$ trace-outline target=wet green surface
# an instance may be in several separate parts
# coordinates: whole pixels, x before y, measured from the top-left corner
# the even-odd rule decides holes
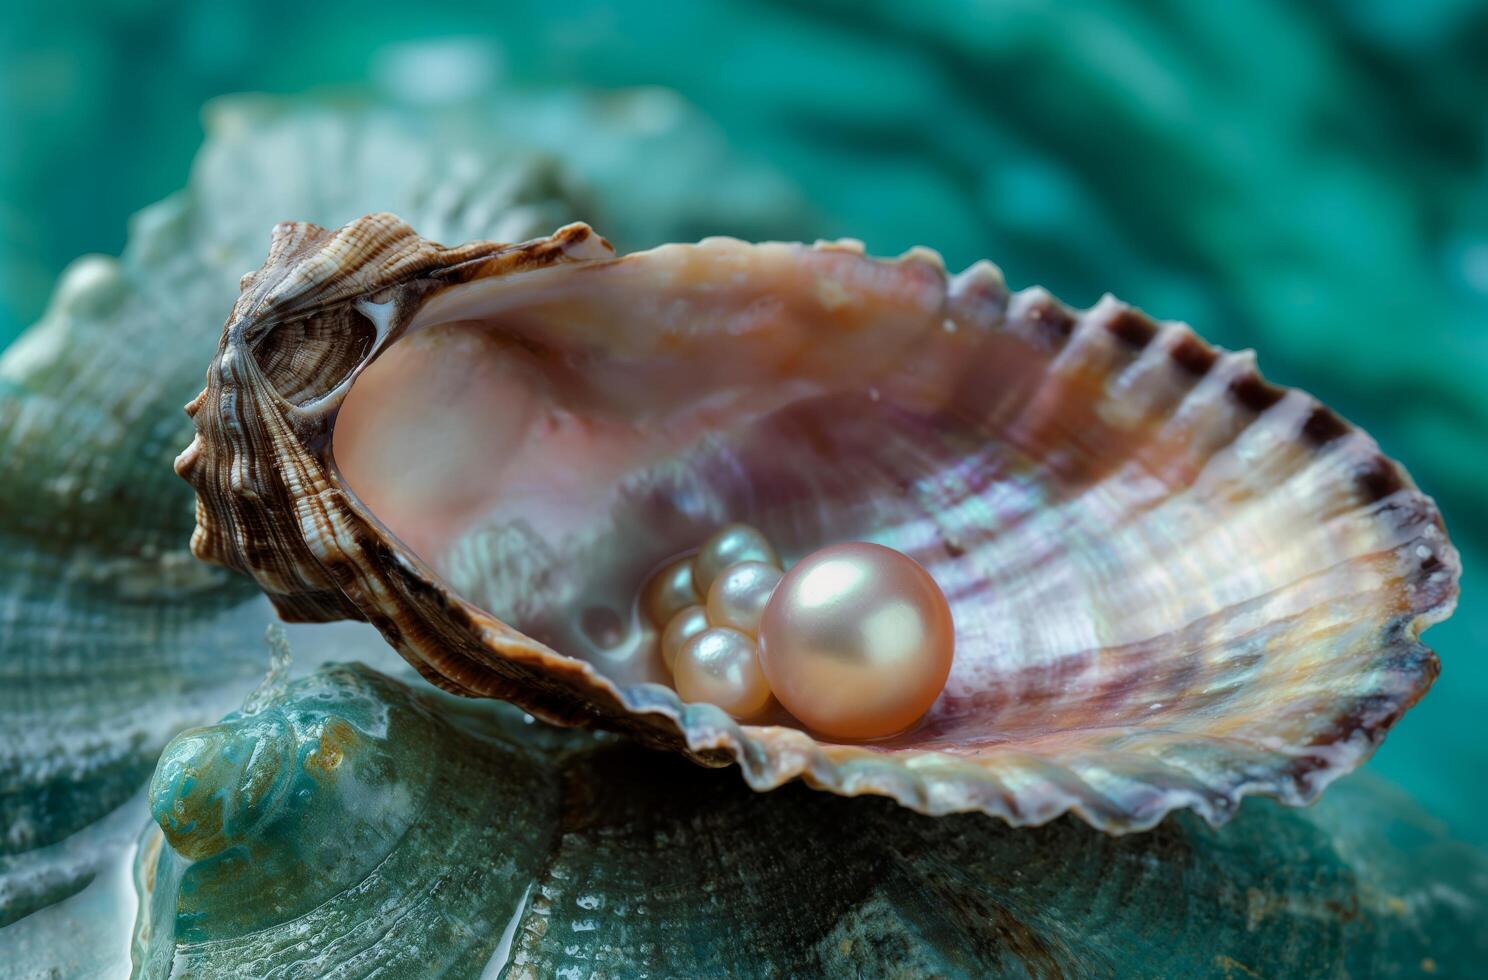
[[[704,769],[609,738],[522,725],[514,711],[420,694],[357,665],[326,668],[216,726],[182,734],[165,749],[149,798],[168,845],[147,833],[135,877],[153,883],[135,946],[150,975],[220,975],[246,965],[263,974],[312,965],[316,973],[391,976],[502,974],[506,976],[1188,976],[1457,975],[1481,961],[1488,938],[1473,926],[1488,889],[1488,857],[1449,840],[1396,790],[1364,776],[1348,777],[1322,804],[1301,812],[1258,800],[1220,831],[1185,813],[1149,833],[1115,839],[1067,817],[1040,828],[1016,829],[976,814],[929,819],[877,798],[844,799],[793,785],[768,795],[753,794],[731,773]]]

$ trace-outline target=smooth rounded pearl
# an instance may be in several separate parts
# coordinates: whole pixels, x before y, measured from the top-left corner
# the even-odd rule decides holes
[[[759,561],[779,567],[779,560],[773,548],[760,532],[744,524],[731,524],[720,530],[704,543],[696,556],[694,568],[694,584],[700,594],[706,595],[716,577],[726,567],[745,561]]]
[[[769,702],[771,691],[759,665],[753,638],[739,631],[727,628],[710,628],[693,637],[683,648],[676,660],[674,678],[677,691],[684,701],[712,703],[738,719],[747,718],[759,713]]]
[[[758,638],[760,664],[777,699],[806,726],[830,737],[864,739],[891,735],[908,727],[930,707],[946,683],[952,662],[954,633],[949,605],[937,584],[917,562],[901,553],[879,545],[859,542],[826,547],[808,556],[783,575],[762,615]]]
[[[734,628],[752,636],[756,634],[762,612],[783,573],[776,566],[757,561],[746,561],[726,567],[713,581],[707,596],[707,615],[710,625]]]
[[[694,586],[694,564],[691,556],[670,563],[652,576],[645,586],[642,597],[642,609],[652,624],[659,629],[665,627],[677,612],[688,606],[700,604],[703,594]]]
[[[675,670],[675,663],[680,652],[690,639],[708,628],[709,622],[705,609],[698,605],[691,605],[677,612],[667,625],[660,638],[660,648],[663,661],[669,671]]]

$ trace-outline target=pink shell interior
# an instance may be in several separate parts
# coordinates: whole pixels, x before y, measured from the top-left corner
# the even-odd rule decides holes
[[[1303,394],[1264,383],[1248,354],[1217,353],[1180,324],[1159,324],[1111,299],[1075,314],[1038,289],[1009,295],[994,268],[982,263],[950,281],[929,252],[878,262],[847,246],[753,245],[720,239],[473,281],[433,295],[403,338],[362,369],[338,415],[333,446],[336,471],[369,511],[464,598],[559,652],[588,660],[641,708],[676,712],[692,745],[733,745],[756,786],[798,774],[836,789],[911,792],[928,812],[976,807],[1032,823],[1074,806],[1099,826],[1145,826],[1179,803],[1221,820],[1244,793],[1261,789],[1298,803],[1362,759],[1436,674],[1435,657],[1416,641],[1420,629],[1450,612],[1457,564],[1433,506],[1367,437]],[[794,732],[783,714],[751,727],[681,706],[645,683],[666,679],[634,600],[651,570],[733,520],[760,527],[789,561],[832,541],[871,540],[905,551],[925,566],[950,599],[958,640],[945,691],[919,726],[886,742],[838,746]]]

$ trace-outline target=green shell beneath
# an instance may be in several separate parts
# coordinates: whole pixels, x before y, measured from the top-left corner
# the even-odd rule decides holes
[[[753,794],[736,778],[609,738],[524,726],[515,710],[467,708],[350,664],[299,680],[263,706],[180,736],[165,749],[149,795],[170,846],[147,833],[136,877],[154,881],[135,939],[146,974],[219,975],[247,963],[264,974],[316,961],[316,972],[473,975],[503,965],[514,975],[1110,976],[1370,974],[1388,963],[1414,971],[1468,962],[1482,950],[1469,910],[1483,896],[1483,857],[1440,838],[1405,799],[1377,780],[1356,776],[1308,812],[1255,800],[1231,826],[1216,830],[1187,814],[1145,834],[1111,838],[1070,819],[1022,831],[976,814],[929,819],[882,800],[838,798],[796,786],[766,795]]]

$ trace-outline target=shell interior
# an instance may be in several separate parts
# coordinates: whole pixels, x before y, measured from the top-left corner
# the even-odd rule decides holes
[[[1077,313],[1036,288],[1012,295],[986,262],[951,279],[925,249],[885,262],[850,243],[803,245],[713,239],[615,258],[583,225],[523,246],[438,249],[384,215],[337,232],[288,231],[230,321],[224,352],[251,354],[251,366],[220,359],[183,469],[206,500],[197,553],[253,570],[291,613],[369,617],[426,674],[459,691],[511,698],[559,721],[598,721],[710,759],[735,758],[758,789],[798,776],[840,793],[881,792],[926,812],[979,809],[1025,824],[1072,809],[1110,831],[1148,827],[1179,805],[1221,821],[1249,791],[1301,803],[1363,759],[1437,674],[1436,658],[1416,637],[1452,608],[1458,564],[1433,505],[1369,438],[1308,396],[1261,380],[1250,354],[1213,350],[1182,324],[1161,324],[1110,298]],[[832,541],[873,540],[914,556],[948,595],[956,627],[956,661],[944,693],[917,727],[885,741],[856,745],[812,737],[783,713],[743,726],[708,705],[683,706],[669,689],[635,599],[652,570],[733,520],[760,527],[789,561]],[[309,474],[256,497],[257,517],[215,503],[197,458],[260,460],[269,452]],[[228,381],[256,402],[239,446],[218,436]],[[288,538],[275,569],[243,553],[241,528],[257,521]],[[294,569],[294,549],[308,550],[319,566]]]

